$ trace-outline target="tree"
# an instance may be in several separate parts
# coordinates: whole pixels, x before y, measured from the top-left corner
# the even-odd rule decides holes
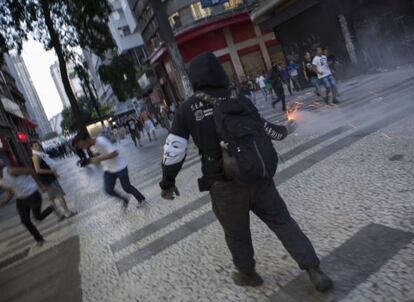
[[[129,99],[143,94],[138,83],[138,79],[141,74],[145,71],[145,67],[141,68],[136,67],[126,56],[115,56],[111,61],[110,65],[104,65],[100,66],[99,71],[99,75],[103,83],[107,84],[111,86],[114,93],[117,97],[120,102],[124,102]]]
[[[78,98],[78,103],[81,114],[82,114],[82,118],[86,124],[96,123],[94,122],[99,121],[99,117],[96,109],[89,98],[85,96]],[[61,128],[66,131],[73,132],[77,130],[76,125],[74,122],[75,120],[73,116],[73,111],[68,107],[63,109],[62,113],[62,117]],[[111,111],[111,107],[108,105],[99,105],[99,110],[102,118],[107,117]]]
[[[111,10],[107,1],[81,0],[0,0],[0,54],[13,49],[20,53],[23,43],[30,35],[36,40],[42,42],[46,50],[54,49],[58,59],[63,84],[70,103],[77,130],[85,130],[85,123],[74,94],[71,88],[67,71],[66,63],[74,58],[77,47],[90,50],[102,58],[110,50],[115,47],[107,25],[109,15]]]
[[[90,80],[90,75],[88,71],[88,65],[86,61],[83,60],[77,64],[74,69],[77,75],[81,82],[82,88],[83,89],[85,94],[90,100],[95,110],[97,116],[102,125],[104,127],[104,123],[102,115],[100,111],[100,106],[95,94],[95,90],[93,86],[93,84]]]

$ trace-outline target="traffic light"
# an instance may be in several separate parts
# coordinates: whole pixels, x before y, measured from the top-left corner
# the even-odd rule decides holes
[[[17,135],[20,142],[26,142],[28,141],[28,137],[25,133],[21,132],[18,132]]]

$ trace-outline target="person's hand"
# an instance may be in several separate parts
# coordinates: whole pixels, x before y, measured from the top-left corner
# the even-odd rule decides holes
[[[90,158],[89,159],[89,163],[93,164],[97,164],[101,161],[96,157],[92,157]]]
[[[287,129],[288,135],[292,133],[297,130],[297,125],[295,121],[294,120],[290,120],[286,123],[286,127]]]
[[[173,200],[175,197],[180,195],[178,190],[176,186],[174,186],[170,188],[165,190],[161,190],[161,197],[167,200]]]

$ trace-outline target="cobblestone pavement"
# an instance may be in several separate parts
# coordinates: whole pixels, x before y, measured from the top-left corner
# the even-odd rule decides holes
[[[336,282],[335,291],[325,295],[317,294],[273,234],[253,214],[251,222],[258,270],[266,282],[261,288],[241,288],[234,285],[230,277],[233,269],[222,231],[212,212],[208,195],[199,193],[196,180],[201,172],[196,148],[190,146],[187,160],[177,182],[182,195],[174,201],[163,201],[159,195],[160,161],[165,131],[158,129],[159,140],[137,150],[128,138],[122,142],[121,149],[128,159],[132,182],[148,197],[149,204],[138,210],[133,201],[126,212],[121,211],[121,204],[103,193],[100,167],[77,168],[74,157],[60,161],[61,182],[71,207],[81,211],[76,217],[58,223],[53,215],[38,226],[49,242],[43,248],[33,248],[33,241],[19,223],[13,204],[0,212],[0,301],[348,301],[414,301],[414,188],[414,70],[408,68],[385,73],[358,77],[340,84],[342,103],[335,107],[321,106],[309,90],[290,97],[290,104],[302,107],[296,117],[299,126],[295,134],[275,144],[281,159],[275,179],[292,215],[310,238],[322,260],[322,265]],[[276,122],[282,118],[258,95],[258,106],[264,117]]]

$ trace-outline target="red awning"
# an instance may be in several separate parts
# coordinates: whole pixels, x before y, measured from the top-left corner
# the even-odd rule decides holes
[[[34,129],[38,127],[38,125],[34,122],[26,118],[24,119],[23,120],[23,124],[26,128],[30,129]]]

